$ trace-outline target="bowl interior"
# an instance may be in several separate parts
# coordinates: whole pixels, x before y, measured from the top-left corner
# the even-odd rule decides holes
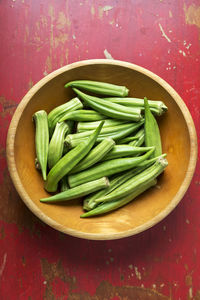
[[[21,182],[29,197],[29,208],[32,202],[47,216],[59,224],[57,229],[67,232],[79,236],[83,233],[94,235],[98,239],[102,239],[108,235],[123,234],[138,227],[148,222],[160,213],[165,210],[179,190],[186,174],[189,162],[190,154],[190,137],[187,125],[181,110],[170,94],[159,84],[151,78],[138,71],[133,70],[123,66],[102,63],[85,65],[68,70],[53,78],[41,87],[32,97],[23,111],[17,127],[14,144],[14,154],[17,171],[20,178]],[[161,135],[163,148],[163,152],[167,153],[167,157],[169,164],[164,173],[159,178],[157,187],[150,189],[132,202],[124,207],[116,211],[106,215],[93,218],[81,219],[82,207],[80,199],[70,201],[63,205],[49,205],[40,203],[39,199],[49,195],[44,189],[41,174],[35,168],[34,163],[35,155],[34,132],[34,125],[32,121],[32,115],[38,110],[43,109],[49,112],[55,107],[71,99],[75,95],[70,88],[64,90],[64,84],[71,80],[86,79],[103,81],[126,86],[130,89],[129,96],[142,98],[146,95],[148,99],[161,100],[168,106],[168,112],[158,119]]]

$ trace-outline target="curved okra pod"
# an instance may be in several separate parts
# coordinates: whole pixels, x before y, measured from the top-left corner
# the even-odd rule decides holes
[[[98,121],[94,121],[96,122],[78,122],[77,126],[77,130],[78,132],[82,132],[90,130],[94,130],[98,126],[100,122]],[[105,119],[105,121],[103,127],[104,128],[111,127],[119,125],[125,124],[129,121],[118,120],[112,119]]]
[[[155,151],[153,154],[154,157],[162,154],[162,149],[160,133],[159,128],[157,122],[155,118],[151,112],[149,107],[147,98],[145,96],[144,100],[145,110],[145,122],[144,126],[145,134],[145,146],[155,146]]]
[[[75,88],[73,88],[73,89],[82,100],[89,106],[100,113],[104,114],[104,115],[115,119],[128,120],[135,121],[137,122],[142,119],[141,112],[141,110],[137,108],[129,108],[127,111],[127,108],[122,105],[121,105],[114,103],[109,102],[100,98],[88,95]]]
[[[110,212],[115,210],[123,206],[124,206],[133,200],[138,196],[144,192],[151,187],[155,186],[157,182],[157,180],[155,179],[153,179],[149,181],[140,186],[130,194],[128,196],[121,198],[117,200],[114,200],[110,202],[106,202],[101,204],[95,208],[91,210],[86,212],[79,217],[83,218],[92,217]]]
[[[69,189],[67,177],[67,175],[63,177],[60,181],[60,191],[63,192]]]
[[[50,136],[52,135],[57,122],[61,119],[62,116],[68,112],[73,111],[84,107],[83,106],[82,102],[76,97],[69,101],[59,106],[58,106],[52,110],[50,112],[48,115],[48,123]]]
[[[72,111],[65,113],[59,121],[60,122],[67,120],[80,121],[98,121],[106,119],[107,117],[93,110],[75,110],[73,111]]]
[[[78,145],[78,146],[71,150],[57,162],[54,166],[50,171],[47,177],[47,180],[45,185],[45,189],[49,192],[55,192],[57,189],[58,183],[61,179],[62,178],[70,172],[73,167],[74,167],[86,156],[93,146],[100,131],[103,125],[103,120],[102,122],[98,127],[91,135],[88,139]]]
[[[40,202],[47,203],[52,203],[64,201],[73,199],[87,195],[93,192],[98,190],[103,189],[109,186],[109,182],[107,178],[105,177],[100,178],[100,179],[89,182],[65,191],[57,194],[53,196],[46,198],[40,199]]]
[[[135,134],[136,140],[130,142],[129,145],[136,147],[139,147],[143,145],[144,141],[144,128],[142,128]]]
[[[109,176],[123,171],[128,170],[136,166],[141,162],[145,160],[153,153],[154,149],[152,149],[142,156],[136,157],[123,158],[110,160],[108,161],[102,162],[93,167],[83,171],[79,173],[73,174],[68,176],[68,181],[69,185],[71,188],[86,182],[96,179],[101,178],[103,174],[103,176]]]
[[[96,203],[107,202],[120,199],[120,198],[128,196],[128,195],[136,190],[140,187],[144,185],[145,183],[154,179],[162,173],[168,164],[167,160],[162,158],[163,159],[158,159],[154,164],[137,175],[131,178],[119,187],[109,194],[103,197],[96,199],[95,200]]]
[[[106,100],[115,103],[123,105],[129,107],[137,107],[144,111],[144,99],[136,98],[132,98],[128,97],[124,98],[111,97],[109,98],[103,98]],[[161,101],[153,100],[148,100],[149,106],[150,109],[152,113],[159,116],[161,115],[168,110],[167,106]]]
[[[99,135],[96,142],[100,142],[106,138],[109,137],[115,141],[116,141],[125,137],[134,132],[140,127],[143,125],[144,121],[142,120],[136,123],[126,124],[123,125],[127,125],[125,129],[117,130],[109,133],[109,132],[103,134],[99,134]],[[65,142],[70,148],[73,148],[77,146],[80,142],[84,141],[85,138],[89,137],[92,131],[85,131],[87,132],[76,133],[78,134],[69,135],[66,137]],[[109,131],[109,128],[108,128],[103,129]],[[118,126],[115,126],[112,128],[116,127]]]
[[[125,86],[121,86],[109,83],[102,82],[89,80],[75,80],[77,81],[72,81],[66,84],[65,83],[65,88],[69,87],[69,86],[74,88],[83,89],[83,90],[95,93],[102,95],[106,95],[123,97],[127,96],[129,91]]]
[[[116,174],[113,178],[109,179],[110,183],[109,187],[103,190],[101,190],[88,196],[84,199],[83,206],[84,210],[90,210],[97,206],[99,204],[95,202],[95,199],[101,198],[104,196],[109,194],[124,183],[125,182],[131,178],[142,172],[142,171],[146,169],[156,162],[156,161],[166,157],[166,154],[162,154],[161,156],[147,160],[144,161],[134,168],[121,174]]]
[[[47,114],[44,110],[40,110],[35,113],[34,112],[33,119],[35,123],[35,131],[36,129],[35,136],[36,158],[38,168],[40,168],[42,173],[43,179],[46,180],[47,160],[48,153],[49,139],[49,132],[48,125]]]
[[[114,147],[115,143],[112,139],[108,138],[105,138],[104,140],[91,150],[85,158],[76,166],[70,171],[70,175],[71,174],[77,173],[90,167],[100,161],[106,154],[110,152],[110,150]]]
[[[115,145],[113,148],[107,155],[103,157],[102,161],[110,160],[113,159],[122,157],[133,156],[137,154],[143,153],[148,151],[154,148],[155,147],[135,147],[128,145]]]
[[[59,160],[62,157],[64,145],[64,139],[66,134],[69,130],[69,129],[68,125],[64,122],[60,123],[57,123],[54,131],[50,142],[49,144],[48,159],[48,164],[50,170]]]

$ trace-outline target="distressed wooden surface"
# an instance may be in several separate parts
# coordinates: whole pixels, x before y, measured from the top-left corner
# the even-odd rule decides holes
[[[191,186],[178,207],[163,221],[151,229],[136,236],[120,240],[100,242],[83,240],[60,234],[39,221],[25,206],[17,194],[8,174],[5,155],[7,129],[16,107],[29,88],[48,73],[66,64],[83,59],[108,57],[131,62],[145,67],[159,75],[175,88],[187,105],[195,122],[199,142],[200,122],[200,2],[196,0],[175,1],[161,0],[111,0],[107,1],[81,0],[55,0],[1,0],[0,5],[0,59],[0,210],[0,299],[45,299],[96,300],[107,299],[111,300],[128,299],[178,299],[200,299],[200,183],[199,160]]]

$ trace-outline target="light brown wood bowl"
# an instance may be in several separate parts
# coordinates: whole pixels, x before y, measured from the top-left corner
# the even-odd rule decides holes
[[[7,138],[7,158],[10,174],[16,189],[24,202],[33,213],[50,226],[60,231],[70,235],[86,239],[101,240],[117,239],[137,234],[153,226],[167,216],[178,204],[189,187],[195,168],[197,157],[197,144],[196,133],[192,118],[184,102],[171,86],[158,76],[142,67],[130,63],[114,60],[96,59],[73,63],[57,70],[39,81],[24,97],[16,110],[11,122]],[[70,88],[65,89],[63,84],[76,79],[87,79],[108,82],[127,86],[130,91],[129,96],[142,98],[147,95],[148,99],[162,100],[168,107],[168,112],[159,118],[159,123],[163,147],[163,152],[167,153],[168,166],[165,171],[159,178],[157,187],[152,188],[126,206],[108,214],[102,216],[84,219],[79,218],[82,212],[81,199],[70,201],[65,205],[46,204],[40,203],[39,199],[49,195],[43,188],[44,183],[40,174],[35,168],[34,162],[35,158],[34,127],[32,116],[34,112],[43,109],[49,112],[55,107],[71,99],[74,95]]]

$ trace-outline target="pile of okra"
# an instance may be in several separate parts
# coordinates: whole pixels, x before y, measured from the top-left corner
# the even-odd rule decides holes
[[[43,110],[35,112],[33,116],[35,127],[36,168],[40,170],[44,181],[44,187],[46,191],[53,194],[47,198],[39,199],[43,203],[58,203],[83,197],[83,211],[82,218],[95,216],[113,211],[125,205],[151,187],[156,185],[158,176],[162,173],[168,164],[165,153],[162,153],[162,146],[159,128],[157,121],[167,110],[166,105],[161,101],[133,98],[128,96],[129,91],[127,87],[114,84],[87,80],[77,80],[66,83],[65,88],[72,89],[75,93],[76,97],[57,107],[48,113]]]

